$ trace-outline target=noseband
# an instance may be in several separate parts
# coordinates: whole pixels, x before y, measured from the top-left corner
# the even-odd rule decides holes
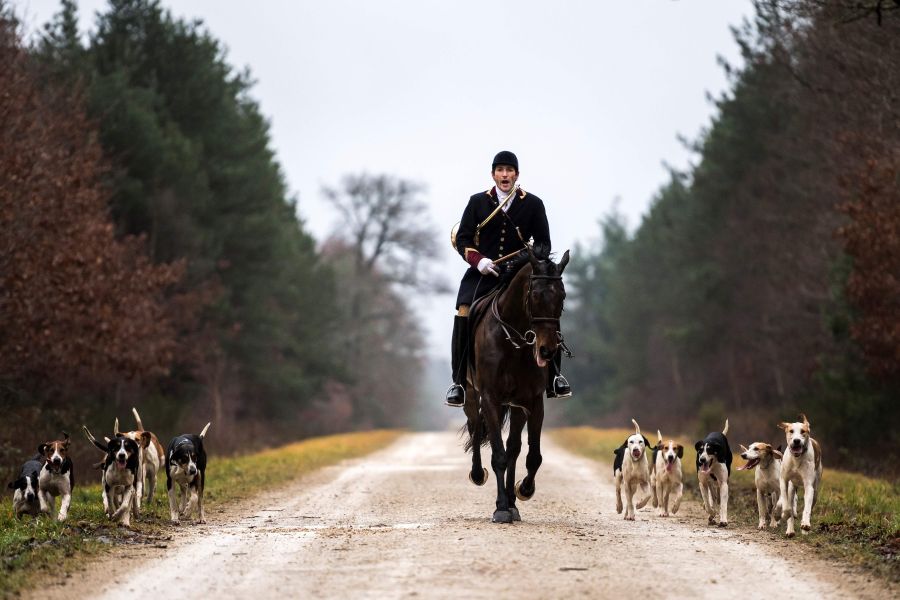
[[[533,328],[535,323],[548,322],[556,324],[556,332],[559,339],[559,344],[568,357],[573,356],[565,343],[563,335],[560,330],[560,319],[556,317],[538,316],[533,316],[531,308],[531,294],[534,281],[538,279],[551,280],[562,280],[562,275],[530,275],[528,287],[524,304],[530,327],[523,335],[511,325],[503,320],[500,315],[498,306],[500,294],[496,295],[491,303],[491,311],[493,316],[497,321],[504,332],[508,341],[518,350],[523,346],[516,342],[521,342],[527,345],[534,345],[536,341],[536,333]]]

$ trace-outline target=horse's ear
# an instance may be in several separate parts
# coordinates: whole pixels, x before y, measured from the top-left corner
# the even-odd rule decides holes
[[[560,274],[561,276],[565,268],[569,261],[570,256],[569,255],[569,250],[566,250],[562,258],[559,262],[557,268],[559,276]]]

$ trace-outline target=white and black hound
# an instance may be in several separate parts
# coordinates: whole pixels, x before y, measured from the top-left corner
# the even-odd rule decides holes
[[[178,524],[181,517],[189,517],[195,504],[198,506],[199,523],[206,523],[203,502],[207,457],[203,444],[203,440],[211,424],[207,423],[199,435],[193,434],[183,434],[172,439],[167,449],[165,462],[170,512],[170,517],[173,523]],[[176,495],[176,485],[181,491],[180,507]]]
[[[104,509],[109,518],[115,520],[126,527],[130,526],[131,515],[138,516],[136,489],[140,469],[139,458],[139,448],[136,442],[130,438],[119,435],[109,440],[105,446],[94,438],[87,428],[83,426],[83,430],[89,441],[106,454],[103,464],[102,479],[102,496]]]
[[[158,473],[165,461],[165,452],[156,435],[144,429],[140,416],[134,407],[132,411],[137,425],[137,430],[126,432],[120,432],[117,417],[114,426],[114,435],[121,434],[132,439],[138,443],[139,447],[140,471],[136,487],[138,504],[138,509],[144,497],[143,493],[145,480],[147,485],[146,502],[151,503],[153,499],[157,483]]]
[[[810,437],[810,425],[805,415],[801,413],[798,422],[791,423],[781,422],[778,427],[785,431],[787,447],[782,462],[780,482],[780,500],[776,512],[780,515],[788,510],[786,533],[789,537],[794,536],[794,520],[796,516],[796,494],[798,489],[804,489],[804,505],[801,521],[802,534],[808,534],[811,528],[811,512],[818,498],[820,491],[823,469],[821,449],[817,441]]]
[[[635,509],[642,509],[651,498],[649,467],[646,452],[649,442],[641,433],[638,423],[632,419],[635,429],[635,433],[629,436],[620,448],[615,451],[614,474],[616,489],[616,507],[617,513],[621,513],[623,508],[621,489],[624,483],[627,504],[624,519],[635,521]],[[635,507],[633,499],[638,487],[645,493],[644,497]]]
[[[19,518],[26,514],[36,517],[42,512],[39,498],[39,475],[44,463],[42,456],[38,455],[30,459],[24,463],[16,480],[8,484],[9,489],[14,489],[13,500],[14,515]]]
[[[696,442],[695,447],[697,454],[696,464],[700,491],[708,517],[709,524],[715,524],[717,520],[720,527],[727,527],[728,521],[728,483],[732,458],[732,454],[726,436],[729,426],[727,418],[722,432],[711,432],[703,440]]]
[[[71,500],[71,496],[74,485],[73,463],[67,454],[70,442],[68,433],[62,432],[65,439],[46,442],[39,445],[38,452],[45,461],[39,474],[39,500],[42,511],[62,522],[66,519]],[[61,497],[59,512],[56,514],[55,499],[57,495]]]

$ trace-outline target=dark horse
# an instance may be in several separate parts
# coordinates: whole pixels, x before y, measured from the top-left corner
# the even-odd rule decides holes
[[[493,298],[486,314],[474,327],[474,371],[470,371],[464,408],[469,438],[465,448],[473,453],[470,480],[477,485],[484,485],[488,478],[488,470],[482,467],[480,447],[489,443],[491,447],[491,465],[497,481],[497,498],[493,521],[507,523],[520,519],[515,499],[529,500],[535,492],[535,476],[541,464],[540,437],[544,414],[543,395],[548,376],[546,369],[561,346],[560,320],[565,296],[562,275],[570,257],[567,250],[558,264],[548,260],[539,260],[533,255],[512,279],[507,288]],[[521,451],[523,427],[528,424],[527,476],[518,483],[515,478],[516,461]],[[502,425],[508,415],[510,424],[505,450],[502,437]]]

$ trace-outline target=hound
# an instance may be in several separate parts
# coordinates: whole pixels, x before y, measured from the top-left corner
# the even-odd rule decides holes
[[[658,441],[653,453],[654,457],[654,464],[651,472],[652,506],[660,508],[659,515],[663,517],[669,517],[669,501],[671,496],[673,502],[671,513],[676,514],[680,506],[683,492],[683,472],[682,468],[683,446],[670,439],[663,443],[662,435],[658,429]]]
[[[171,521],[175,524],[180,523],[180,517],[189,517],[195,504],[198,506],[199,523],[206,523],[203,502],[207,457],[203,444],[203,440],[211,424],[207,423],[199,435],[185,434],[173,438],[168,446],[165,462]],[[181,501],[178,507],[175,485],[181,490]]]
[[[759,518],[758,529],[763,530],[769,525],[774,528],[778,527],[780,519],[775,516],[775,508],[779,504],[780,492],[780,483],[783,455],[779,449],[773,449],[770,444],[759,442],[753,442],[749,448],[741,445],[742,452],[740,456],[746,460],[746,464],[738,468],[738,470],[750,470],[757,467],[754,477],[756,492]],[[793,487],[789,482],[788,486]],[[794,504],[796,509],[796,500]]]
[[[646,453],[649,442],[641,433],[638,423],[632,419],[635,429],[635,433],[627,438],[624,444],[615,452],[614,473],[616,488],[616,511],[621,514],[623,509],[621,493],[621,489],[624,482],[627,504],[624,519],[635,521],[635,507],[633,500],[638,485],[646,496],[637,504],[636,508],[640,509],[644,507],[651,497],[649,468]],[[626,452],[629,460],[624,460]]]
[[[119,435],[109,440],[105,446],[97,440],[84,425],[83,430],[89,441],[106,454],[102,467],[102,495],[104,510],[110,519],[115,520],[129,528],[131,515],[138,517],[138,509],[136,491],[139,469],[139,446],[133,439]]]
[[[790,423],[782,422],[777,426],[785,431],[787,447],[782,463],[780,481],[780,497],[776,513],[781,516],[787,509],[789,503],[792,507],[787,518],[786,534],[789,538],[795,536],[794,519],[796,515],[796,495],[798,487],[804,489],[804,505],[801,521],[801,530],[805,536],[811,529],[811,512],[818,498],[823,470],[821,449],[817,441],[810,437],[810,425],[805,415],[800,413],[798,422]]]
[[[696,442],[695,447],[697,454],[696,464],[700,491],[704,506],[708,514],[708,524],[715,524],[717,520],[720,527],[727,527],[728,521],[728,482],[732,456],[726,436],[729,426],[727,418],[722,432],[711,432],[703,440]]]
[[[121,435],[131,438],[139,444],[139,461],[140,469],[136,491],[138,498],[138,509],[144,499],[148,504],[152,503],[158,478],[158,472],[165,462],[165,452],[156,435],[144,429],[138,411],[133,407],[132,412],[136,421],[137,429],[129,432],[122,432]],[[115,420],[114,434],[119,435],[119,426],[118,419]],[[144,483],[146,479],[148,490],[146,496],[143,495]]]
[[[38,452],[45,460],[39,474],[39,492],[38,496],[42,512],[46,512],[53,518],[57,518],[60,522],[65,521],[71,501],[71,496],[74,485],[73,463],[67,455],[70,442],[69,434],[63,431],[64,439],[47,442],[39,445]],[[61,497],[59,512],[57,516],[55,502],[56,495]]]
[[[8,488],[14,490],[13,501],[14,514],[19,519],[26,513],[36,518],[41,512],[41,507],[39,499],[39,474],[43,466],[43,456],[37,455],[24,463],[16,480],[8,484]]]

